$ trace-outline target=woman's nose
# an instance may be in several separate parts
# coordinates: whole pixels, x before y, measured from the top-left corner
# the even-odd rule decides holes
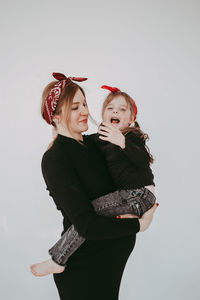
[[[86,106],[82,106],[81,113],[83,115],[88,115],[89,114],[88,107]]]

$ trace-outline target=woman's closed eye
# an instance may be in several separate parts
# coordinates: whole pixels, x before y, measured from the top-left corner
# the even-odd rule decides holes
[[[80,105],[81,104],[72,106],[72,110],[78,110],[80,106]],[[83,103],[83,107],[87,107],[87,103]]]

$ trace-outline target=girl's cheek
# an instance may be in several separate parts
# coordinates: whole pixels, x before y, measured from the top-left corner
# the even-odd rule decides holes
[[[102,118],[105,122],[106,119],[106,114],[105,112]]]
[[[107,116],[106,114],[105,119],[108,123],[109,118],[110,119],[108,114]]]

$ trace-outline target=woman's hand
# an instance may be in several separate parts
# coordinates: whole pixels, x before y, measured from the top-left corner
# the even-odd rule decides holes
[[[144,232],[150,225],[152,221],[153,217],[154,214],[159,204],[157,203],[155,204],[154,205],[154,206],[145,213],[143,215],[139,220],[140,226],[140,232]],[[123,214],[125,215],[116,216],[119,218],[138,218],[137,216],[130,214]]]
[[[108,123],[104,122],[103,121],[99,127],[98,132],[100,134],[99,138],[105,141],[107,141],[114,144],[120,146],[123,150],[125,147],[125,138],[124,136],[119,129],[113,126]]]
[[[122,218],[120,219],[127,218],[138,218],[139,220],[139,217],[135,215],[131,214],[125,214],[117,216],[117,218]]]

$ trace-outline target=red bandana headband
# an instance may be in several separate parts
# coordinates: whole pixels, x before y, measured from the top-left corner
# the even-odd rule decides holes
[[[87,78],[75,77],[67,77],[63,74],[59,73],[52,73],[53,77],[58,80],[58,81],[51,90],[48,95],[45,102],[44,109],[44,117],[46,121],[48,124],[52,124],[52,120],[54,110],[55,111],[58,101],[63,90],[66,85],[67,84],[72,81],[77,81],[79,82],[87,80]]]
[[[120,89],[119,89],[115,87],[111,87],[106,85],[102,85],[104,86],[101,86],[101,88],[106,89],[113,93],[120,92],[121,92]],[[138,112],[137,107],[135,101],[131,98],[134,110],[134,121],[136,120],[137,112]]]

